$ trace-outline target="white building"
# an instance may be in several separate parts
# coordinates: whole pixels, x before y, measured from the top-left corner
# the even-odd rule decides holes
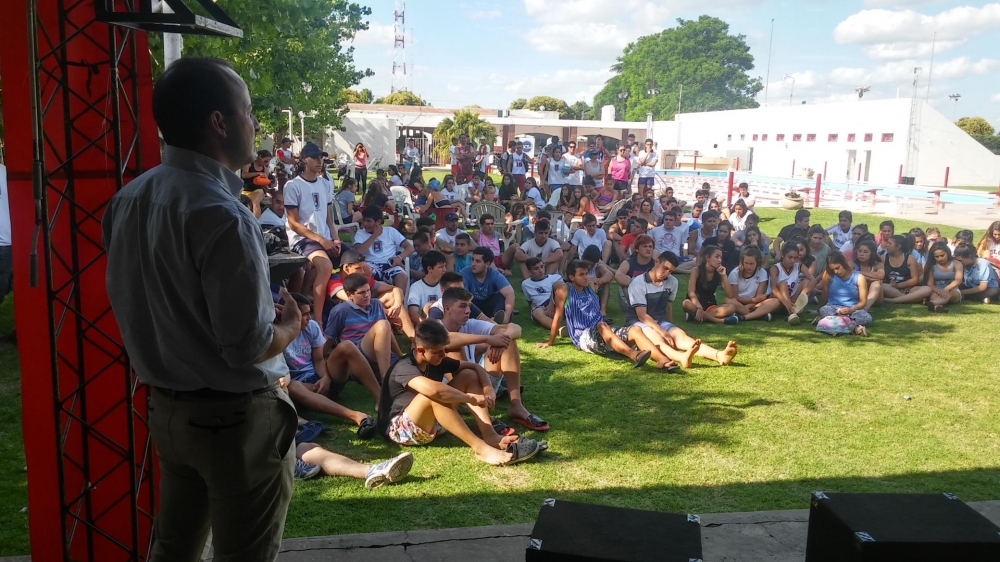
[[[640,143],[649,135],[661,152],[661,168],[738,169],[762,176],[785,178],[806,176],[810,170],[833,182],[866,182],[879,185],[892,185],[911,177],[917,185],[943,186],[947,168],[950,186],[1000,186],[1000,159],[924,101],[907,99],[861,100],[843,103],[782,106],[741,110],[678,114],[674,121],[642,122],[563,120],[553,111],[474,109],[496,129],[496,138],[487,140],[499,148],[511,139],[534,139],[535,146],[545,143],[552,134],[579,142],[599,134],[606,136],[606,146],[612,147],[629,134],[634,134]],[[384,166],[396,160],[395,150],[408,138],[415,138],[429,148],[432,130],[455,110],[425,107],[351,104],[344,120],[346,131],[328,131],[326,144],[328,152],[351,153],[356,142],[365,142],[374,161],[381,160]]]

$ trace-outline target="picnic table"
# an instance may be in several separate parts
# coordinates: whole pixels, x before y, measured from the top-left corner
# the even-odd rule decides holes
[[[875,209],[877,194],[877,192],[883,190],[883,188],[870,187],[863,190],[864,192],[869,194],[871,198],[870,207],[873,211]]]
[[[269,276],[271,282],[280,284],[292,276],[302,267],[308,262],[307,258],[297,253],[279,253],[268,256]]]

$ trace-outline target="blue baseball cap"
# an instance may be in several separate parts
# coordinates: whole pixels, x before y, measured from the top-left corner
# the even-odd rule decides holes
[[[449,212],[445,217],[446,222],[447,221],[457,220],[459,219],[459,215],[457,213],[453,212]]]
[[[328,153],[321,150],[316,144],[311,142],[307,142],[303,147],[300,153],[302,158],[314,158],[327,157]]]

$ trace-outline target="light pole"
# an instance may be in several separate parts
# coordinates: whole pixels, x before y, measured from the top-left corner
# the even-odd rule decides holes
[[[771,24],[771,29],[770,34],[768,55],[767,68],[765,80],[765,92],[764,107],[768,106],[767,105],[768,97],[769,75],[771,59],[771,55],[773,43],[774,19],[772,17]]]
[[[789,74],[786,74],[783,79],[783,82],[790,79],[792,82],[791,90],[790,91],[789,104],[791,107],[794,93],[795,78]]]
[[[293,113],[291,109],[282,109],[281,112],[283,113],[287,113],[288,117],[288,137],[291,138],[293,137]]]
[[[955,106],[953,114],[953,120],[957,120],[957,108],[958,102],[961,97],[961,94],[952,94],[947,97],[955,102]]]
[[[304,120],[308,117],[312,117],[311,115],[307,115],[302,111],[298,111],[298,115],[300,119],[300,141],[304,144],[305,140],[304,133]]]
[[[629,96],[629,91],[622,91],[618,93],[618,97],[621,102],[622,107],[621,108],[621,119],[624,120],[625,114],[625,101]]]

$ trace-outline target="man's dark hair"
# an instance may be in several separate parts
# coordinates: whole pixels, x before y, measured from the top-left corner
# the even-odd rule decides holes
[[[442,301],[444,305],[449,305],[459,301],[470,301],[473,299],[473,295],[463,287],[450,287],[444,291],[442,295]]]
[[[808,219],[811,215],[810,211],[803,209],[799,209],[795,214],[794,222],[798,222],[804,219]]]
[[[720,218],[722,214],[718,211],[710,210],[703,213],[701,218],[703,223],[710,219],[715,218]]]
[[[479,224],[481,224],[487,220],[491,220],[495,222],[496,220],[494,216],[488,213],[482,213],[484,214],[480,215],[478,220]]]
[[[602,257],[601,249],[595,245],[589,245],[584,251],[581,259],[595,264],[601,261]]]
[[[550,231],[550,225],[549,220],[541,219],[536,221],[534,230],[537,232],[546,232]]]
[[[346,276],[343,281],[343,287],[346,293],[350,295],[356,292],[364,286],[368,285],[368,280],[362,273],[355,273]]]
[[[574,259],[569,261],[567,265],[566,270],[567,277],[573,276],[577,271],[581,269],[589,271],[589,266],[583,261],[578,259]]]
[[[729,221],[727,220],[723,220],[718,224],[717,229],[720,229],[724,227],[727,228],[731,233],[734,229],[733,224]]]
[[[472,254],[480,256],[483,261],[488,265],[494,262],[494,255],[491,249],[483,246],[479,246],[472,251]]]
[[[848,221],[852,221],[853,223],[853,215],[851,211],[847,210],[843,210],[839,212],[838,216],[838,220],[846,218]]]
[[[469,243],[471,245],[472,241],[472,237],[466,232],[461,232],[456,235],[456,242],[459,241],[465,241]]]
[[[548,211],[542,210],[538,210],[536,213],[536,221],[539,220],[545,219],[546,220],[551,220],[551,215]]]
[[[450,285],[456,283],[462,283],[464,286],[464,277],[460,274],[453,271],[449,271],[444,273],[440,281],[440,285]]]
[[[954,254],[954,258],[969,259],[974,259],[978,257],[976,250],[970,245],[966,243],[959,243],[956,247]]]
[[[310,306],[313,304],[312,299],[309,297],[300,293],[294,292],[295,293],[290,293],[292,297],[299,305]]]
[[[585,225],[591,223],[596,223],[597,219],[596,218],[593,214],[589,213],[584,213],[583,218],[583,224]]]
[[[203,139],[208,117],[216,111],[228,116],[239,111],[236,84],[231,74],[232,66],[222,59],[207,57],[184,57],[172,63],[155,82],[152,97],[153,116],[167,145],[185,148],[196,147]]]
[[[436,226],[436,222],[434,218],[427,216],[429,217],[421,217],[416,220],[416,225],[419,229],[419,227],[428,226],[432,228]]]
[[[738,187],[740,189],[747,188],[747,189],[749,188],[749,184],[746,182],[741,182]]]
[[[525,264],[528,270],[533,268],[542,262],[541,258],[537,257],[531,257],[526,260]]]
[[[420,231],[416,232],[411,241],[415,243],[418,242],[425,244],[429,244],[430,238],[428,233]]]
[[[446,346],[449,340],[449,333],[442,323],[434,320],[424,320],[415,327],[415,333],[414,338],[418,344],[422,344],[424,346],[438,348]]]
[[[447,264],[447,259],[445,255],[439,251],[435,250],[429,250],[421,259],[421,264],[425,273],[439,264]]]
[[[367,206],[362,212],[362,219],[371,219],[376,221],[381,222],[383,218],[383,211],[380,207],[374,206]]]
[[[260,158],[269,158],[273,157],[272,153],[266,149],[262,149],[257,151],[257,157]]]
[[[665,251],[657,257],[657,261],[663,262],[667,262],[671,263],[673,267],[677,267],[680,263],[679,259],[677,255],[670,251]]]

